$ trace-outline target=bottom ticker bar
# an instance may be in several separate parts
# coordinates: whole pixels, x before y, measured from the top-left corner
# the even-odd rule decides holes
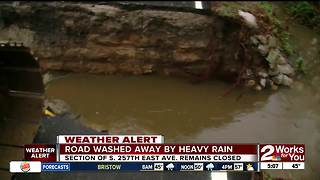
[[[53,172],[59,172],[82,171],[258,171],[258,162],[239,162],[235,163],[227,162],[205,162],[201,163],[197,162],[146,162],[138,162],[116,163],[109,163],[105,162],[101,163],[97,162],[71,162],[73,163],[58,162],[42,163],[38,161],[10,161],[10,172],[15,173],[19,172],[28,173]]]
[[[247,162],[228,163],[218,162],[206,162],[202,163],[196,162],[170,162],[158,163],[160,162],[152,163],[133,162],[123,163],[112,163],[80,162],[66,163],[58,162],[53,163],[42,163],[41,168],[42,172],[67,171],[257,171],[258,163],[254,162],[249,163]]]

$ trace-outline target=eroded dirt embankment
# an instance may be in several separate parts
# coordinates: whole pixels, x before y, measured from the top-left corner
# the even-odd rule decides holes
[[[2,24],[0,38],[22,41],[28,46],[31,46],[42,65],[43,69],[52,69],[111,74],[116,73],[130,73],[137,74],[150,73],[157,70],[162,66],[173,67],[176,65],[181,67],[186,65],[206,63],[206,47],[208,43],[208,30],[211,23],[210,17],[191,13],[147,10],[126,11],[113,6],[101,5],[92,6],[83,4],[79,5],[64,3],[28,3],[15,6],[11,5],[1,5]]]
[[[250,86],[258,84],[258,90],[272,84],[271,79],[268,74],[270,67],[262,54],[270,51],[269,47],[262,47],[262,52],[243,45],[242,41],[250,41],[251,30],[246,31],[241,20],[236,21],[213,12],[210,16],[188,12],[181,12],[145,9],[141,10],[128,10],[114,6],[70,3],[60,2],[21,2],[19,3],[0,3],[1,16],[0,21],[0,39],[24,42],[25,45],[31,47],[38,58],[43,70],[64,70],[76,72],[84,72],[106,74],[144,74],[157,73],[169,75],[175,75],[194,78],[197,80],[208,79],[214,75],[230,80],[240,81],[239,77],[246,80]],[[278,59],[279,51],[275,55],[271,60]],[[282,75],[278,84],[284,84]],[[275,76],[280,73],[276,72]]]

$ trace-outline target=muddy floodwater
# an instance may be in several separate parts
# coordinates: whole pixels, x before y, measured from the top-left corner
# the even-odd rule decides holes
[[[240,113],[248,113],[256,110],[267,100],[268,94],[264,93],[243,94],[241,98],[239,93],[234,93],[227,97],[222,97],[223,93],[229,88],[229,85],[219,82],[208,83],[201,85],[193,85],[185,81],[171,78],[167,78],[156,76],[127,77],[121,76],[101,76],[78,74],[73,74],[54,82],[48,86],[47,93],[49,98],[65,100],[72,107],[74,111],[83,115],[86,124],[96,129],[107,130],[113,134],[165,134],[166,140],[175,141],[180,138],[184,139],[194,137],[205,129],[210,128],[217,128],[238,120],[235,116]]]

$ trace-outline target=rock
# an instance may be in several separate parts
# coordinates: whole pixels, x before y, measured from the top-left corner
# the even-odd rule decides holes
[[[241,16],[244,20],[245,22],[249,27],[257,29],[258,27],[256,20],[256,17],[250,13],[239,10],[238,11],[239,16]]]
[[[153,71],[153,65],[151,64],[149,64],[142,67],[142,73],[145,74],[151,74]]]
[[[111,63],[95,62],[90,62],[85,65],[85,68],[86,66],[88,72],[91,73],[95,73],[99,74],[100,73],[109,74],[113,74],[117,72],[117,70],[116,66],[115,66]]]
[[[281,55],[280,55],[277,60],[276,63],[280,65],[288,64],[287,63],[287,62],[286,58]]]
[[[69,74],[66,72],[59,72],[49,71],[45,73],[42,76],[43,80],[43,84],[46,86],[53,81],[59,79],[63,78]]]
[[[283,81],[284,75],[282,74],[278,74],[278,75],[273,77],[272,79],[274,83],[279,84],[279,85],[283,83]]]
[[[277,40],[274,36],[270,36],[268,39],[268,44],[269,48],[273,48],[277,47]]]
[[[273,90],[277,90],[278,88],[278,86],[274,84],[272,85],[271,86],[272,91]]]
[[[260,78],[260,84],[262,87],[266,87],[266,79],[262,78],[261,80]]]
[[[264,45],[262,45],[260,44],[257,49],[258,49],[259,53],[263,56],[266,56],[267,55],[269,50],[268,46]]]
[[[267,86],[271,88],[273,90],[277,90],[278,88],[277,84],[276,86],[275,83],[270,79],[268,79],[267,82]]]
[[[255,36],[251,36],[250,39],[252,44],[256,46],[260,43],[259,42],[258,40]]]
[[[69,28],[74,27],[74,21],[69,19],[65,20],[64,23],[65,27]]]
[[[20,2],[13,2],[12,5],[15,6],[19,6],[20,4]]]
[[[104,46],[105,44],[105,46],[110,45],[108,46],[113,45],[117,45],[121,44],[121,43],[119,36],[118,36],[114,33],[109,33],[108,35],[102,36],[97,34],[93,34],[88,36],[88,40],[95,44]]]
[[[173,55],[174,59],[178,62],[182,62],[189,63],[199,61],[203,60],[202,59],[199,55],[199,54],[194,51],[193,51],[182,49],[178,48],[180,49],[174,50]]]
[[[269,69],[268,74],[271,76],[275,76],[279,74],[280,73],[278,69],[276,68],[271,68],[273,69]]]
[[[311,45],[316,45],[318,41],[317,38],[313,38],[311,42]]]
[[[280,55],[280,51],[277,49],[272,49],[271,51],[270,49],[268,56],[267,55],[266,59],[271,65],[272,66],[274,65],[277,59]]]
[[[262,71],[258,72],[258,74],[259,76],[264,78],[268,77],[268,74],[265,72]]]
[[[43,84],[46,85],[53,79],[52,75],[48,72],[42,75],[43,79],[42,77],[43,81]]]
[[[293,80],[289,77],[285,75],[283,75],[283,80],[282,84],[286,86],[291,87],[292,83],[293,85]]]
[[[46,99],[44,103],[44,106],[45,108],[50,107],[53,112],[57,114],[61,114],[66,113],[71,111],[71,109],[69,105],[65,102],[62,100],[58,99],[48,100]]]
[[[270,87],[274,84],[272,80],[271,79],[267,79],[266,84],[267,87]]]
[[[251,69],[246,69],[246,76],[248,77],[253,75],[253,73]]]
[[[246,84],[247,87],[252,87],[256,84],[255,80],[251,80],[253,79],[249,80],[248,80]]]
[[[262,87],[260,85],[256,85],[258,86],[255,86],[255,90],[260,91],[262,90]]]
[[[265,36],[261,35],[258,35],[256,36],[259,41],[263,44],[265,44],[263,45],[267,44],[267,38]]]
[[[286,75],[280,74],[271,79],[275,82],[275,83],[279,85],[281,84],[286,86],[290,86],[289,87],[293,84],[293,80],[289,77]]]
[[[285,74],[291,76],[295,75],[294,74],[294,69],[290,66],[292,65],[287,64],[285,65],[277,65],[277,69],[278,69],[280,73]]]

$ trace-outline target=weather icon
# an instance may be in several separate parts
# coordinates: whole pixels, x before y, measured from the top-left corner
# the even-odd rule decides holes
[[[248,164],[246,165],[247,167],[247,171],[254,171],[254,169],[252,165],[253,164]]]
[[[208,170],[212,171],[214,167],[213,163],[210,163],[206,165],[207,170]]]
[[[174,164],[172,163],[168,164],[166,167],[167,169],[172,171],[174,168]]]

